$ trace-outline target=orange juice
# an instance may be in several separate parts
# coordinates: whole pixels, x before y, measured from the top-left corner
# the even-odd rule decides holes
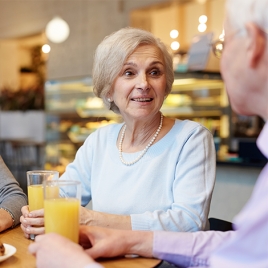
[[[28,193],[29,211],[31,211],[41,209],[44,207],[44,200],[43,185],[41,184],[37,184],[35,185],[29,185],[28,188]],[[47,186],[46,189],[46,194],[48,198],[58,198],[59,196],[59,187],[57,186]]]
[[[35,210],[42,209],[44,205],[43,204],[44,200],[43,193],[43,185],[41,184],[38,184],[34,185],[29,185],[28,188],[28,194],[29,210],[31,211]]]
[[[80,201],[75,198],[57,198],[55,199],[48,199],[44,200],[45,226],[45,233],[49,233],[54,232],[64,236],[72,240],[73,242],[78,243],[79,231],[79,215]]]

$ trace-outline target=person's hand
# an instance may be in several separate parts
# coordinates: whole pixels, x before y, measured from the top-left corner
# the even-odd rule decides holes
[[[111,257],[120,256],[128,254],[137,254],[141,256],[148,257],[152,257],[153,237],[153,232],[141,231],[121,230],[91,226],[80,226],[79,235],[79,242],[80,244],[90,256],[94,259],[101,257]]]
[[[33,211],[30,212],[28,206],[23,206],[21,210],[22,214],[22,216],[20,217],[21,227],[22,231],[23,229],[24,235],[27,238],[31,237],[30,236],[30,234],[36,234],[34,235],[44,234],[45,231],[44,226],[44,209],[37,210]]]
[[[30,253],[36,257],[36,267],[39,268],[59,268],[63,267],[66,268],[81,267],[85,267],[86,265],[94,262],[92,258],[86,254],[81,246],[64,237],[54,233],[48,233],[50,234],[40,235],[35,238],[35,242],[29,245],[28,249]]]

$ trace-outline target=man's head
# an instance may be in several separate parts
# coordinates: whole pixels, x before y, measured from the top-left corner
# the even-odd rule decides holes
[[[225,33],[224,48],[221,60],[221,72],[226,85],[232,107],[237,113],[248,115],[258,115],[268,120],[268,0],[227,0],[226,5],[225,25],[224,23]]]

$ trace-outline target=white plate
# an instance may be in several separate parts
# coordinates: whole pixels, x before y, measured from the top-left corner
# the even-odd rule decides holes
[[[16,248],[14,246],[7,244],[3,243],[5,244],[3,244],[5,248],[5,254],[2,256],[0,256],[0,262],[4,261],[5,260],[10,257],[16,253]]]

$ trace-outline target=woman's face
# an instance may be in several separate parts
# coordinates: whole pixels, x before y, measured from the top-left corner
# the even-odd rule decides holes
[[[163,56],[160,49],[152,45],[141,45],[127,58],[119,74],[115,80],[112,89],[109,94],[109,97],[115,102],[124,118],[144,118],[147,116],[151,116],[157,113],[160,109],[163,103],[165,97],[166,79],[166,70]]]

